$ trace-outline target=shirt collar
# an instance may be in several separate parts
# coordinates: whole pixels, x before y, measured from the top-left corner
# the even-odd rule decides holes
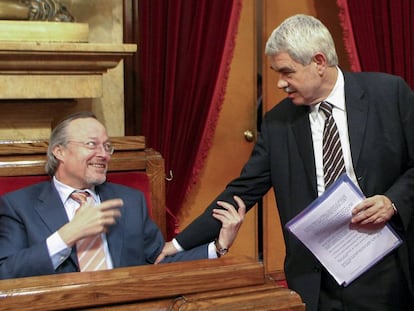
[[[345,106],[344,85],[344,77],[342,72],[339,67],[336,67],[338,71],[337,80],[334,87],[331,92],[325,100],[326,101],[330,103],[336,108],[343,110],[345,110]]]
[[[326,101],[333,105],[334,107],[339,109],[343,111],[345,111],[345,106],[344,83],[344,77],[342,72],[338,66],[337,67],[338,73],[336,82],[331,92],[328,96],[324,101]],[[318,117],[318,114],[320,103],[318,103],[318,104],[310,106],[310,115],[315,121]]]
[[[76,189],[64,184],[58,180],[54,175],[53,177],[53,181],[54,185],[57,190],[60,197],[63,203],[66,203],[73,191],[79,191],[81,190],[80,189]],[[98,202],[98,197],[96,193],[95,188],[91,189],[81,189],[82,191],[86,191],[89,192],[96,202]]]

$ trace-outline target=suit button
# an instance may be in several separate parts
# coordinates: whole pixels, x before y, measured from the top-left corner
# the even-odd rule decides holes
[[[320,267],[315,266],[313,269],[313,270],[315,273],[319,273],[321,271]]]

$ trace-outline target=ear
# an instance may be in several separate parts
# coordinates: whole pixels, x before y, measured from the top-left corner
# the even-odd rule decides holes
[[[62,145],[58,145],[53,148],[52,152],[56,159],[60,160],[58,161],[63,161],[65,157],[65,151],[63,146]]]
[[[325,70],[326,70],[327,66],[327,61],[326,56],[322,53],[319,52],[315,54],[312,60],[314,63],[316,67],[318,74],[322,75]]]

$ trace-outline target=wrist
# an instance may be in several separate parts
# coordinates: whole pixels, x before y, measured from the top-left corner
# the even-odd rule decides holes
[[[173,238],[172,241],[171,241],[174,247],[177,251],[177,252],[181,252],[185,250],[183,248],[175,238]]]
[[[228,253],[229,249],[229,247],[223,247],[218,240],[217,238],[214,243],[216,250],[217,257],[219,258],[223,256]]]

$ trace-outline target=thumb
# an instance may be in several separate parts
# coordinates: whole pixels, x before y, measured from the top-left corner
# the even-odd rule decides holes
[[[161,252],[156,259],[154,263],[155,264],[157,264],[161,262],[165,257],[166,256],[164,252]]]

